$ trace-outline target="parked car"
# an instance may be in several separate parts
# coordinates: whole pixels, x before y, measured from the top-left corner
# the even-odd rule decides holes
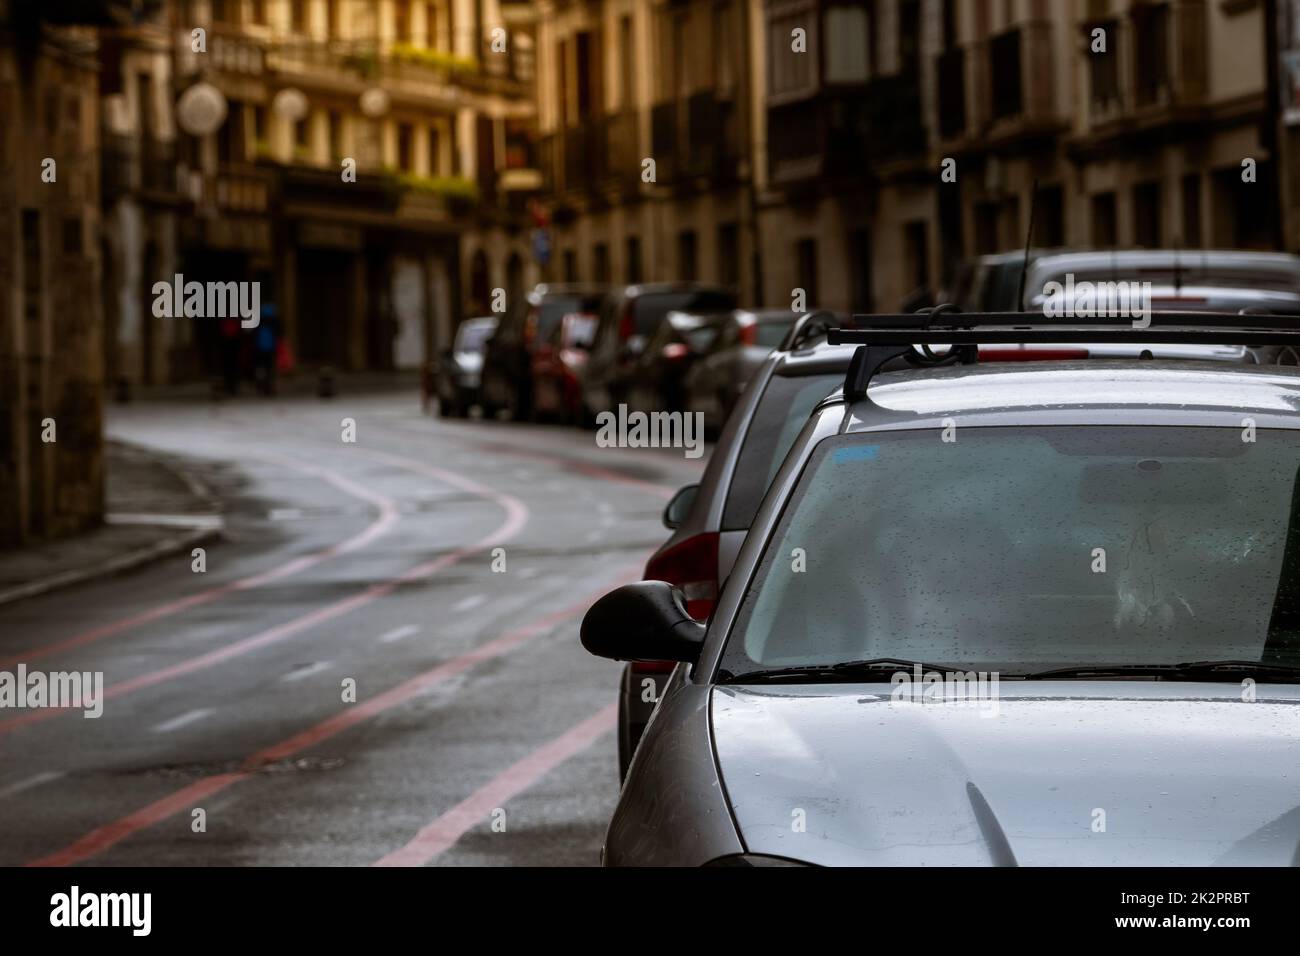
[[[571,284],[543,284],[536,287],[502,316],[496,332],[488,341],[483,370],[482,392],[484,412],[490,418],[503,408],[513,420],[527,420],[532,417],[533,382],[532,377],[533,358],[537,347],[548,338],[563,316],[573,313],[595,313],[606,287]]]
[[[1067,276],[1073,276],[1074,283],[1126,281],[1151,282],[1153,286],[1177,291],[1189,287],[1228,289],[1245,289],[1292,294],[1300,293],[1300,257],[1285,253],[1208,250],[1157,249],[1073,252],[1039,256],[1031,263],[1026,282],[1026,303],[1043,294],[1047,282],[1066,282]]]
[[[599,411],[613,409],[627,400],[628,376],[636,360],[670,311],[709,313],[727,311],[736,307],[735,291],[722,287],[692,282],[674,282],[635,285],[622,288],[610,293],[601,304],[599,320],[592,348],[582,379],[584,421],[590,424]]]
[[[730,417],[711,454],[700,483],[680,489],[664,510],[664,524],[673,533],[647,562],[644,578],[672,582],[684,591],[690,612],[700,620],[706,620],[769,482],[814,406],[842,381],[854,349],[826,346],[824,329],[788,348],[770,353]],[[620,682],[618,731],[619,779],[623,779],[673,662],[636,662],[625,665]]]
[[[781,342],[799,316],[787,309],[737,310],[727,314],[716,337],[687,373],[685,381],[685,408],[703,415],[706,434],[717,436],[746,386],[768,356]]]
[[[1148,360],[961,364],[874,374],[879,360],[924,343],[993,341],[972,315],[962,315],[967,331],[871,330],[847,338],[888,350],[856,361],[841,390],[816,406],[776,473],[706,625],[689,613],[687,591],[666,582],[645,581],[613,591],[588,610],[581,640],[590,653],[619,660],[678,660],[629,771],[602,850],[605,865],[1292,865],[1297,835],[1279,837],[1278,822],[1293,817],[1300,741],[1300,590],[1300,369]],[[1242,316],[1221,316],[1186,337],[1288,345],[1300,338],[1295,328],[1253,334]],[[1084,330],[1137,347],[1180,319],[1163,314],[1147,329]],[[1060,326],[1019,329],[1026,342],[1071,340]],[[1243,416],[1257,429],[1253,443],[1241,440]]]
[[[1022,306],[1018,300],[1021,276],[1024,271],[1025,251],[1022,249],[974,257],[964,262],[957,271],[951,290],[942,294],[942,300],[954,303],[964,312],[1003,312],[1018,311]],[[1057,254],[1063,250],[1054,249],[1032,248],[1029,255],[1031,265],[1039,258]],[[1033,294],[1033,288],[1027,285],[1025,292],[1026,306]]]
[[[629,408],[648,412],[685,410],[685,381],[691,370],[719,333],[723,315],[670,311],[648,339],[645,347],[629,369],[625,379],[625,391]]]
[[[497,317],[486,316],[468,319],[461,323],[456,332],[452,347],[444,352],[434,371],[434,389],[438,399],[440,414],[446,417],[466,417],[473,406],[479,402],[481,373],[486,342],[497,326]]]
[[[582,404],[580,378],[586,362],[598,316],[591,312],[572,312],[564,315],[559,323],[555,323],[550,334],[535,350],[532,365],[533,387],[533,409],[536,416],[570,424],[577,424],[580,420]]]

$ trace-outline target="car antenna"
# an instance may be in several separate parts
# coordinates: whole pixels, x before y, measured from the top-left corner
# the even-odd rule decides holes
[[[1035,220],[1038,192],[1038,181],[1036,177],[1033,181],[1031,189],[1029,221],[1021,273],[1018,286],[1017,305],[1017,311],[1024,312],[1024,296]]]

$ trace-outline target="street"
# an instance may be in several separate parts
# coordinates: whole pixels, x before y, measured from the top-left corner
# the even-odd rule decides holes
[[[0,669],[103,672],[103,715],[89,720],[78,710],[6,710],[0,723],[0,864],[201,865],[594,865],[618,791],[614,728],[619,666],[583,652],[576,628],[588,604],[617,583],[638,578],[647,555],[666,537],[659,514],[674,489],[697,478],[704,464],[673,450],[597,449],[591,433],[557,426],[445,421],[421,415],[416,394],[392,391],[357,397],[142,404],[110,408],[105,429],[111,438],[174,455],[224,504],[225,532],[205,549],[206,571],[188,553],[169,556],[138,570],[0,607]],[[345,442],[346,418],[355,421],[355,442]]]

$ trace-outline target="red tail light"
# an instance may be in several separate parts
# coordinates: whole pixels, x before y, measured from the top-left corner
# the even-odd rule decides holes
[[[671,343],[664,346],[661,353],[664,358],[671,361],[679,360],[687,357],[690,351],[687,345],[680,343]]]
[[[662,580],[678,586],[685,594],[687,611],[698,620],[706,620],[712,610],[718,594],[718,568],[719,534],[707,533],[692,537],[655,556],[647,563],[644,576],[646,580]]]
[[[1008,362],[1023,361],[1022,362],[1085,359],[1089,357],[1089,351],[1085,349],[1066,348],[1054,349],[1039,348],[1035,349],[1011,349],[979,348],[978,353],[981,361],[1004,361]]]
[[[632,307],[630,303],[624,310],[620,320],[619,331],[619,335],[621,340],[625,341],[631,338],[635,332],[635,327]]]
[[[740,342],[745,345],[756,345],[758,340],[757,337],[758,332],[757,323],[752,323],[741,327],[739,336]]]

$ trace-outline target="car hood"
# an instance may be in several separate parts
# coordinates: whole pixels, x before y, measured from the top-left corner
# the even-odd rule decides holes
[[[1244,702],[1237,684],[1065,681],[1000,684],[996,700],[893,701],[889,684],[717,686],[712,696],[712,720],[719,771],[747,850],[828,865],[1300,865],[1300,685],[1259,684],[1254,702]]]

